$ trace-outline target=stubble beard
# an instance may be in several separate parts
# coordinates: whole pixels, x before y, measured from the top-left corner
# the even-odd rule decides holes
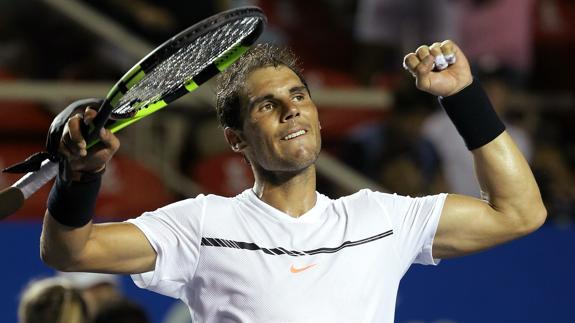
[[[251,162],[252,168],[255,174],[259,175],[260,178],[273,183],[280,184],[295,177],[308,172],[312,169],[315,170],[315,164],[319,156],[321,149],[321,141],[316,150],[312,153],[310,157],[298,158],[289,159],[289,160],[284,159],[275,165],[270,165],[265,167],[260,164]]]

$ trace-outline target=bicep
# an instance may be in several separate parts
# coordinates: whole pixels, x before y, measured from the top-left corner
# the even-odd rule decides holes
[[[451,194],[447,197],[439,222],[433,244],[433,256],[440,259],[461,256],[484,250],[516,238],[522,235],[521,231],[517,230],[520,226],[513,222],[513,217],[506,216],[491,206],[488,202],[478,199],[461,195]]]
[[[95,224],[84,249],[81,253],[79,260],[80,271],[90,271],[111,273],[128,274],[140,273],[154,270],[156,258],[156,253],[148,240],[144,234],[136,225],[126,222],[117,223]]]

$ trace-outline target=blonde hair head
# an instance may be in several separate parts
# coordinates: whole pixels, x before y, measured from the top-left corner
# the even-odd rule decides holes
[[[63,280],[56,278],[47,278],[30,282],[23,292],[20,301],[18,310],[19,322],[22,323],[43,322],[48,323],[82,323],[86,321],[87,317],[87,311],[85,303],[81,296],[80,292],[73,288]]]

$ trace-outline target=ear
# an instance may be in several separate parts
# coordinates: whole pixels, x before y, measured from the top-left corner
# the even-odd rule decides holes
[[[224,129],[224,133],[226,140],[234,152],[239,152],[243,150],[247,145],[243,139],[242,138],[241,131],[227,127]]]

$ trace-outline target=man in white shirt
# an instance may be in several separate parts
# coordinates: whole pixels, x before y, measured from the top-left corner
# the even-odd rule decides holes
[[[485,249],[535,231],[544,221],[546,214],[537,185],[527,163],[505,130],[477,81],[473,80],[466,58],[452,41],[420,47],[404,59],[405,68],[414,75],[419,89],[438,96],[474,156],[479,181],[491,200],[485,201],[466,196],[441,194],[417,199],[363,190],[334,201],[316,191],[316,170],[314,164],[320,151],[321,141],[318,113],[292,53],[269,45],[257,45],[221,75],[216,108],[227,140],[233,150],[244,155],[254,172],[255,186],[232,198],[208,195],[180,201],[123,223],[92,224],[93,205],[98,191],[100,174],[119,146],[119,140],[108,131],[101,131],[102,147],[88,152],[79,130],[81,120],[89,124],[97,112],[89,108],[81,115],[70,118],[61,140],[61,153],[68,158],[74,172],[70,184],[59,178],[50,193],[41,242],[41,258],[50,265],[64,271],[89,271],[132,274],[137,285],[181,300],[189,306],[195,320],[211,322],[392,322],[399,281],[412,263],[436,264],[438,259],[456,257]]]

